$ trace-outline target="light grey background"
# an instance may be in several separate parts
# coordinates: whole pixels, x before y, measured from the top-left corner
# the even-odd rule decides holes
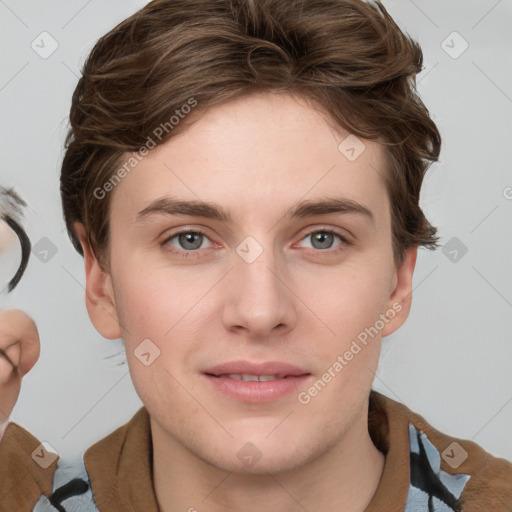
[[[445,252],[420,250],[414,281],[413,307],[409,320],[398,332],[384,340],[382,357],[373,387],[423,415],[434,427],[453,436],[473,440],[489,451],[512,461],[512,346],[511,341],[512,321],[512,175],[510,168],[512,157],[512,70],[510,52],[512,45],[512,0],[387,0],[383,2],[400,26],[423,45],[425,69],[418,78],[418,88],[441,131],[443,142],[441,161],[430,168],[423,188],[422,205],[430,221],[440,229]],[[51,2],[0,0],[1,59],[0,92],[1,123],[0,182],[15,187],[29,205],[27,228],[33,244],[47,236],[58,252],[45,263],[33,254],[25,277],[14,293],[0,297],[4,306],[22,308],[36,320],[41,336],[42,350],[38,363],[24,379],[21,394],[11,418],[41,440],[49,442],[62,456],[74,456],[131,418],[142,404],[133,388],[126,365],[118,366],[119,358],[104,358],[118,353],[122,342],[104,340],[92,327],[85,308],[83,263],[64,232],[59,191],[59,170],[71,96],[77,82],[79,68],[98,37],[144,5],[144,1],[55,0]],[[59,46],[48,58],[43,58],[30,47],[45,37],[45,50],[51,49],[49,37],[39,35],[46,30]],[[466,255],[459,249],[462,242],[467,248]]]

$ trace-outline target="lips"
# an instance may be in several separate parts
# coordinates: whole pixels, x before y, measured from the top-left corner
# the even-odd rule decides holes
[[[294,365],[285,362],[273,361],[258,363],[247,361],[233,361],[231,362],[223,363],[207,369],[203,373],[217,377],[240,376],[243,378],[244,376],[273,377],[279,379],[289,377],[295,377],[310,374],[306,370]]]
[[[292,396],[299,392],[299,388],[309,381],[314,378],[311,373],[300,367],[283,362],[275,361],[260,363],[245,361],[235,361],[213,366],[202,373],[205,383],[218,393],[241,402],[254,403],[265,403],[272,402]]]

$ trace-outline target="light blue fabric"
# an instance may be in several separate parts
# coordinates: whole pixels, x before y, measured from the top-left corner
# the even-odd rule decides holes
[[[416,429],[414,425],[410,422],[409,427],[410,453],[420,456],[420,446],[417,438],[419,438],[424,449],[428,464],[440,483],[457,499],[459,499],[471,475],[461,473],[452,475],[440,469],[441,457],[439,452],[427,437],[425,433]],[[407,504],[404,512],[439,512],[454,511],[451,507],[436,497],[410,483],[408,494]],[[429,509],[429,500],[430,498],[432,507]]]
[[[78,458],[71,461],[58,460],[57,467],[54,474],[53,485],[53,493],[62,486],[74,479],[79,478],[88,484],[88,488],[86,492],[63,500],[60,504],[63,510],[67,512],[99,512],[93,497],[90,481],[82,458]],[[59,509],[53,506],[46,495],[42,495],[36,504],[32,512],[59,512]]]

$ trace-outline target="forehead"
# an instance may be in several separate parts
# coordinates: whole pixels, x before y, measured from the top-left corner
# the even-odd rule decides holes
[[[322,197],[343,197],[367,206],[377,217],[389,208],[388,199],[384,184],[385,162],[384,149],[380,144],[356,138],[336,124],[334,120],[319,108],[307,103],[303,98],[286,94],[260,93],[227,102],[210,109],[192,125],[152,151],[138,163],[116,188],[112,201],[112,214],[120,213],[126,220],[135,222],[138,213],[156,199],[169,195],[190,200],[212,202],[223,205],[239,219],[274,218],[286,207],[304,200]]]

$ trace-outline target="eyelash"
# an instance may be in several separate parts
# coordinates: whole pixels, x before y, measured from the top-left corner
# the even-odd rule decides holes
[[[322,228],[311,231],[304,236],[301,241],[315,233],[325,233],[334,235],[339,237],[342,243],[341,245],[334,249],[324,249],[326,250],[317,249],[315,252],[337,253],[345,250],[345,247],[353,244],[343,235],[337,231],[330,228]],[[208,238],[207,234],[199,229],[192,230],[184,230],[175,233],[164,240],[161,245],[165,246],[173,239],[182,234],[198,234]],[[195,257],[200,251],[199,249],[191,250],[187,251],[183,250],[167,249],[170,252],[180,257],[185,258]]]

